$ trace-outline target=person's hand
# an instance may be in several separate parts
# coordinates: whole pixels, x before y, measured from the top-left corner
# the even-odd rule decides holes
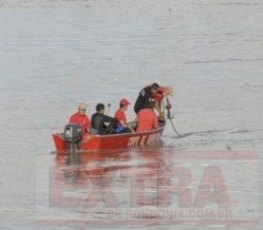
[[[83,139],[86,139],[88,141],[94,137],[94,135],[92,134],[86,134],[85,138]]]
[[[168,99],[165,107],[167,107],[165,108],[169,110],[169,108],[170,110],[172,106],[171,105]]]
[[[165,116],[165,113],[164,112],[160,112],[158,118],[160,120],[164,120]]]

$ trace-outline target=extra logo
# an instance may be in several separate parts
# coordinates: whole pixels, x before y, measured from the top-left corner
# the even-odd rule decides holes
[[[37,213],[39,223],[46,225],[63,225],[67,223],[86,226],[97,225],[123,225],[168,224],[231,225],[254,224],[258,221],[258,192],[259,186],[257,153],[253,151],[197,151],[189,150],[181,151],[157,149],[149,149],[145,150],[133,150],[133,152],[116,155],[106,154],[104,158],[97,154],[65,156],[61,159],[56,158],[53,166],[44,170],[44,166],[51,163],[40,158],[37,170]],[[130,138],[130,145],[140,144],[140,139]],[[141,140],[148,139],[145,135]]]

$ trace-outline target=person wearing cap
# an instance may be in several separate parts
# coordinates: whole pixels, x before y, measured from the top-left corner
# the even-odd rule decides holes
[[[90,121],[87,115],[86,114],[87,108],[87,104],[83,102],[79,105],[78,110],[78,112],[77,112],[70,117],[69,122],[70,123],[77,124],[81,126],[83,133],[83,134],[91,132],[90,131]]]
[[[144,132],[149,131],[155,129],[159,127],[158,118],[154,111],[155,105],[155,100],[150,100],[150,101],[147,107],[140,110],[136,118],[137,125],[136,132]]]
[[[131,103],[125,98],[121,99],[119,104],[119,108],[116,112],[115,115],[115,119],[116,119],[118,123],[117,122],[117,127],[116,131],[120,133],[127,132],[131,132],[131,129],[127,122],[127,120],[126,116],[125,111],[127,111],[128,107]]]
[[[127,111],[128,107],[130,104],[130,103],[127,99],[123,98],[124,99],[121,99],[119,104],[119,108],[116,112],[115,114],[115,118],[117,119],[119,125],[123,126],[124,127],[128,127],[127,120],[126,116],[125,111]]]

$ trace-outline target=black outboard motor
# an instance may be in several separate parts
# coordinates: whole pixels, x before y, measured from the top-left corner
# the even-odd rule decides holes
[[[79,150],[79,145],[82,139],[82,127],[77,124],[67,124],[64,129],[64,131],[63,135],[64,139],[69,145],[69,151],[71,152],[75,152],[78,148]]]

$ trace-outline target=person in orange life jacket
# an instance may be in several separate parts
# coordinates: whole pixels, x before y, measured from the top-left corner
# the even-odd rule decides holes
[[[144,132],[149,131],[153,129],[155,129],[159,127],[158,118],[154,111],[155,105],[155,100],[151,100],[149,103],[147,108],[144,108],[140,110],[136,118],[137,125],[136,132]]]
[[[163,87],[156,83],[151,84],[153,85],[147,86],[141,90],[137,99],[134,106],[134,110],[137,115],[139,111],[144,108],[148,108],[149,106],[150,101],[154,99],[156,102],[155,107],[158,112],[160,117],[163,117],[164,115],[162,111],[161,104],[164,97],[165,96],[172,94],[172,88],[170,87]]]
[[[132,132],[131,127],[128,125],[126,116],[125,112],[130,104],[130,102],[126,99],[124,98],[120,100],[119,106],[120,106],[118,110],[117,110],[115,114],[115,118],[117,121],[117,125],[116,132],[119,133],[128,133]]]
[[[81,126],[83,134],[91,132],[90,131],[90,121],[87,115],[86,114],[87,108],[87,104],[83,102],[79,105],[78,110],[78,112],[72,115],[69,120],[69,123],[78,124],[80,126]]]

